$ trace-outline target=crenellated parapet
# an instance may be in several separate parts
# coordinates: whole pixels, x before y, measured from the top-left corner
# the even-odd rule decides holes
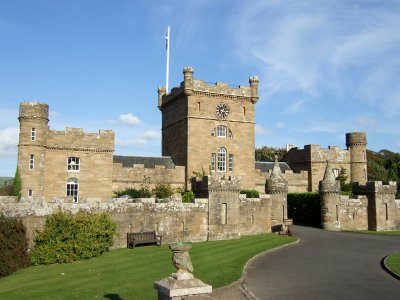
[[[158,87],[158,106],[159,108],[173,100],[175,100],[181,96],[201,95],[205,95],[209,97],[225,97],[231,99],[248,99],[254,104],[259,100],[258,90],[259,80],[257,76],[251,76],[249,79],[249,86],[243,86],[233,87],[226,83],[218,82],[210,84],[202,80],[197,80],[193,79],[193,75],[194,71],[192,67],[188,66],[183,69],[184,78],[179,87],[173,87],[168,95],[164,87]]]

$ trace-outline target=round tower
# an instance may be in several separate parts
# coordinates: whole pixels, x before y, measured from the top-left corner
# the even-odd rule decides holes
[[[330,166],[329,162],[328,160],[323,180],[319,181],[319,189],[321,209],[321,228],[327,230],[340,231],[340,209],[339,205],[340,185],[340,181],[335,178],[333,171]]]
[[[22,197],[43,196],[44,192],[44,175],[45,159],[48,130],[48,111],[49,109],[47,104],[35,102],[23,102],[20,104],[19,115],[20,129],[18,151],[18,166],[22,180],[22,188],[21,193]]]
[[[350,182],[358,182],[363,185],[367,183],[367,164],[366,147],[367,143],[366,138],[366,132],[353,132],[346,134],[346,144],[347,148],[350,153]]]

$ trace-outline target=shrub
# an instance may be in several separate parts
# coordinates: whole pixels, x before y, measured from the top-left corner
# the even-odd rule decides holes
[[[186,191],[182,196],[182,202],[185,203],[190,203],[194,202],[195,197],[193,192],[190,190],[188,191]]]
[[[259,192],[256,190],[250,190],[244,189],[240,191],[240,194],[246,194],[246,197],[249,198],[259,198]]]
[[[25,267],[29,266],[30,263],[28,251],[28,242],[26,236],[26,231],[22,221],[15,218],[10,218],[0,214],[0,277],[8,275],[16,271]]]
[[[174,192],[170,184],[160,183],[161,184],[157,184],[155,188],[153,189],[153,193],[157,199],[163,199],[171,197],[174,193]]]
[[[321,213],[320,198],[318,192],[310,192],[308,193],[288,193],[287,199],[288,205],[288,217],[293,219],[293,222],[298,225],[303,225],[317,227],[319,228],[321,223]]]
[[[86,259],[98,256],[109,249],[113,242],[113,237],[116,232],[116,225],[107,213],[97,213],[93,214],[85,213],[79,213],[75,215],[71,215],[61,212],[59,212],[46,219],[44,229],[35,236],[34,240],[35,244],[32,250],[31,256],[32,264],[37,265],[42,264],[63,263],[70,262],[81,259]]]
[[[114,193],[116,197],[120,197],[126,195],[130,196],[132,198],[149,198],[151,197],[151,193],[148,188],[141,187],[140,189],[128,188],[122,191],[118,191]]]

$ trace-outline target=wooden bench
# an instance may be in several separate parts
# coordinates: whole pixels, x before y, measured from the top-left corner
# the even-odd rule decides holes
[[[137,245],[142,244],[156,244],[161,247],[162,241],[162,235],[157,235],[155,231],[148,231],[146,232],[127,233],[127,248],[133,248]]]

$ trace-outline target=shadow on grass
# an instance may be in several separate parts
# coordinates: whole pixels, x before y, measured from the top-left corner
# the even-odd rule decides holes
[[[117,294],[105,294],[104,297],[105,298],[112,300],[124,300]]]

